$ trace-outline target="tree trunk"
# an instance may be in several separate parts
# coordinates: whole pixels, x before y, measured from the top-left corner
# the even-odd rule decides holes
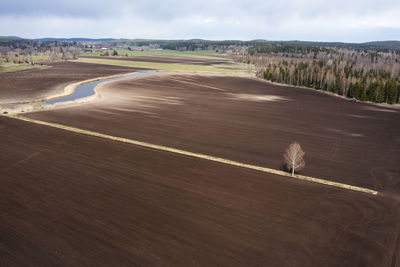
[[[292,166],[292,176],[294,176],[294,167],[295,163],[293,159]]]

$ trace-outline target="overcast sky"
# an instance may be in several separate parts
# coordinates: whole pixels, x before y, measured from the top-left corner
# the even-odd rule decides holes
[[[214,40],[231,39],[249,40],[253,39],[363,42],[377,40],[400,40],[400,0],[272,0],[203,0],[199,1],[179,0],[70,0],[63,1],[52,0],[0,0],[0,36],[18,36],[28,38],[54,37],[123,38],[184,39],[198,38]]]

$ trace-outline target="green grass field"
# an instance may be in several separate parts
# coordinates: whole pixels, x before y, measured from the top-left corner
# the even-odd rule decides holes
[[[184,56],[198,58],[202,58],[218,60],[223,60],[230,61],[230,59],[215,57],[211,56],[218,54],[214,51],[178,51],[174,50],[152,49],[146,49],[143,51],[130,51],[127,49],[115,49],[120,56],[153,56]],[[100,56],[106,52],[88,52],[83,54],[86,56]],[[111,55],[113,51],[108,49],[109,54]]]
[[[214,65],[215,67],[220,68],[236,70],[249,70],[253,68],[254,68],[254,66],[247,64],[240,63],[237,63],[233,64],[224,64]]]
[[[31,56],[32,60],[36,62],[39,61],[45,61],[49,59],[48,57],[44,56]]]
[[[220,65],[207,66],[195,65],[184,64],[168,63],[144,62],[134,61],[126,61],[109,59],[105,58],[106,59],[88,58],[81,58],[76,61],[86,63],[103,64],[110,65],[131,67],[152,69],[172,71],[179,71],[202,72],[218,72],[229,73],[246,72],[245,70],[229,69],[220,68]]]

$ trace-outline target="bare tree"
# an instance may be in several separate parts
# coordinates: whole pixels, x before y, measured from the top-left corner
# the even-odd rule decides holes
[[[292,177],[294,174],[294,172],[303,169],[305,166],[305,162],[304,157],[305,153],[302,149],[299,143],[296,142],[289,145],[284,155],[284,160],[286,165],[288,169],[292,171]]]

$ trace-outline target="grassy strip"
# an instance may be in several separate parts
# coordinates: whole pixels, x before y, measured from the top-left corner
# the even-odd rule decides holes
[[[375,195],[379,192],[369,189],[340,183],[317,178],[301,175],[291,176],[289,173],[269,168],[252,165],[238,162],[222,158],[191,152],[178,149],[153,144],[134,140],[125,138],[108,135],[100,133],[63,125],[59,124],[42,121],[29,118],[17,115],[12,115],[11,117],[21,120],[60,129],[83,134],[131,144],[148,148],[169,152],[216,162],[259,171],[288,177],[331,186],[365,193]]]
[[[251,65],[247,64],[239,63],[235,63],[237,64],[224,64],[212,65],[219,68],[231,69],[244,70],[248,70],[252,68]]]
[[[22,64],[5,63],[1,63],[0,66],[0,72],[11,72],[28,69],[35,68],[39,68],[41,67],[37,65],[27,64],[26,63]]]
[[[182,57],[199,58],[203,58],[216,59],[220,60],[221,58],[211,56],[216,54],[216,52],[212,51],[186,51],[164,50],[156,50],[134,51],[130,51],[126,49],[117,49],[118,52],[120,56],[124,56],[128,53],[128,56],[178,56]],[[222,58],[222,60],[228,60],[230,59],[226,59]]]
[[[154,50],[134,51],[130,51],[126,49],[116,49],[116,50],[120,56],[125,56],[126,54],[129,56],[178,56],[196,58],[211,59],[223,61],[231,61],[231,59],[218,57],[214,57],[211,55],[215,55],[218,54],[214,51],[186,51],[164,50],[160,49]],[[99,55],[106,53],[104,52],[87,52],[83,55],[90,56],[101,56]],[[111,50],[107,51],[111,54],[113,54]],[[139,49],[141,48],[136,48]]]
[[[177,71],[204,72],[232,73],[245,72],[242,70],[238,70],[222,69],[212,66],[206,66],[185,64],[169,63],[144,62],[134,61],[128,61],[107,59],[87,58],[80,58],[76,61],[80,62],[98,64],[104,64],[109,65],[130,67],[152,69],[160,70]]]

